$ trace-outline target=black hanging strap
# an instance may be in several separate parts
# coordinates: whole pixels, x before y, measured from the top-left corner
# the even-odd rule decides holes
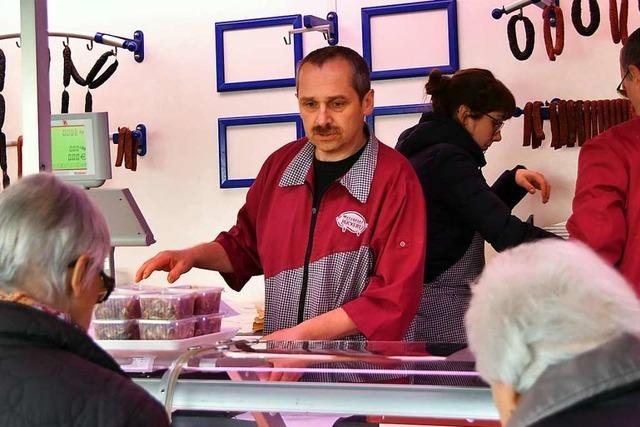
[[[6,135],[2,132],[0,132],[0,168],[2,171],[2,183],[3,189],[8,187],[10,184],[10,180],[9,176],[7,172],[7,163],[6,140]]]
[[[530,19],[522,15],[514,15],[509,20],[507,28],[507,33],[510,50],[516,59],[523,61],[529,58],[533,52],[535,36],[534,27]],[[518,43],[516,31],[516,25],[518,21],[522,21],[525,29],[525,46],[524,50],[520,50]]]
[[[73,63],[71,55],[71,48],[66,44],[63,50],[63,82],[64,88],[61,99],[61,113],[65,114],[69,112],[69,94],[66,90],[70,83],[72,76],[76,83],[82,86],[86,86],[86,80],[82,78]]]
[[[115,52],[111,51],[107,51],[101,55],[92,67],[87,75],[86,80],[88,84],[93,81],[98,73],[105,64],[109,56],[113,56]]]
[[[2,131],[5,119],[5,112],[6,108],[5,104],[5,100],[2,94],[0,94],[0,131]]]
[[[583,36],[590,36],[594,34],[598,28],[600,23],[600,11],[597,0],[589,0],[589,5],[590,21],[588,26],[584,26],[582,19],[582,0],[573,0],[571,11],[572,22],[577,32]]]
[[[0,49],[0,91],[2,91],[4,87],[5,80],[6,62],[6,58],[4,53],[2,49]]]
[[[68,45],[63,48],[64,68],[65,73],[69,73],[76,83],[82,86],[87,86],[86,80],[81,77],[76,68],[72,60],[71,55],[71,50]]]
[[[117,58],[101,75],[97,75],[104,65],[110,56],[115,56],[115,52],[109,51],[102,54],[98,59],[87,75],[86,81],[89,89],[94,89],[100,86],[108,80],[114,73],[118,66]],[[92,112],[92,95],[88,89],[85,99],[85,112]]]
[[[61,104],[61,114],[65,114],[69,112],[69,94],[66,89],[62,91]]]
[[[0,168],[2,172],[2,184],[3,188],[7,188],[10,184],[10,179],[8,174],[6,136],[2,131],[5,119],[6,106],[4,97],[0,93]],[[4,52],[0,48],[0,91],[3,90],[5,81],[6,59]]]
[[[89,88],[93,89],[97,88],[107,81],[114,73],[118,67],[118,62],[116,58],[115,62],[110,65],[105,71],[105,72],[96,78],[88,84]]]
[[[87,112],[92,112],[92,96],[89,90],[87,90],[87,92],[85,96],[85,107],[84,111]]]
[[[115,56],[115,52],[109,51],[102,54],[91,68],[85,79],[81,77],[72,61],[71,54],[71,50],[67,44],[63,51],[64,62],[63,77],[63,84],[65,88],[62,94],[61,107],[62,113],[68,113],[69,107],[69,94],[66,89],[72,77],[80,86],[88,86],[88,89],[92,89],[97,88],[106,82],[114,73],[118,66],[117,58],[100,76],[98,74],[105,64],[110,56]],[[92,94],[88,90],[85,96],[85,112],[92,112]]]

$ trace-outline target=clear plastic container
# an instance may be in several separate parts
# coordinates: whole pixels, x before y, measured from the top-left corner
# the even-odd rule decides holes
[[[211,314],[207,315],[194,316],[198,319],[196,320],[195,327],[194,336],[198,336],[220,332],[222,319],[224,315],[222,314]]]
[[[93,323],[94,335],[96,340],[140,340],[140,335],[138,327],[137,320],[133,319],[134,320],[94,320]]]
[[[196,295],[191,292],[174,290],[170,292],[154,293],[142,294],[139,296],[141,309],[141,318],[155,320],[174,320],[187,318],[193,316],[194,312],[194,307]]]
[[[219,313],[221,301],[221,296],[223,289],[222,287],[211,287],[195,285],[178,285],[169,289],[182,290],[189,290],[195,294],[194,315],[214,314]]]
[[[150,320],[142,319],[138,321],[140,332],[140,338],[143,340],[175,340],[189,338],[194,336],[195,325],[197,320],[194,316],[186,319],[174,320]]]
[[[139,292],[128,290],[117,290],[110,296],[108,300],[100,304],[96,305],[94,312],[95,319],[104,320],[121,320],[138,319],[141,315],[141,309],[139,299]]]

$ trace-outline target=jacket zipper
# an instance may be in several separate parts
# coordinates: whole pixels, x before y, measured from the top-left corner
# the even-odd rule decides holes
[[[306,298],[308,285],[309,265],[310,258],[313,245],[314,235],[320,201],[318,199],[317,206],[312,206],[312,211],[309,234],[304,263],[303,272],[302,284],[298,309],[298,315],[297,324],[304,322],[304,313],[306,302]]]

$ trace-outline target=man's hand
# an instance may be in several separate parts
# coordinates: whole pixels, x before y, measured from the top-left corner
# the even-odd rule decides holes
[[[173,283],[183,274],[187,272],[194,266],[195,260],[195,255],[192,247],[191,249],[164,251],[157,254],[157,255],[143,263],[136,273],[134,282],[138,282],[149,277],[155,271],[168,271],[167,280],[169,283]]]
[[[262,340],[267,341],[295,341],[306,340],[311,339],[304,332],[302,327],[303,323],[294,327],[280,330],[274,332],[270,334],[263,337]]]
[[[545,177],[540,173],[535,171],[524,169],[518,169],[515,174],[515,180],[516,184],[528,191],[530,194],[534,194],[537,190],[541,191],[542,201],[543,203],[547,203],[550,197],[551,187]]]
[[[294,382],[299,380],[304,374],[304,372],[292,372],[282,371],[285,369],[302,369],[308,367],[311,363],[310,361],[279,358],[268,359],[274,370],[271,372],[258,373],[258,376],[261,381],[269,381]]]
[[[275,381],[298,381],[303,374],[302,372],[286,372],[278,371],[279,368],[303,368],[310,364],[306,361],[287,359],[281,358],[283,359],[270,359],[272,365],[275,370],[267,374],[259,374],[260,380]],[[302,326],[304,324],[301,324],[294,327],[280,330],[263,337],[263,341],[297,341],[306,340],[310,339],[306,335]]]

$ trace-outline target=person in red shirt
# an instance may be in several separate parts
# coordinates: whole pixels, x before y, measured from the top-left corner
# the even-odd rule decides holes
[[[299,63],[297,75],[297,96],[301,115],[307,137],[290,143],[276,151],[266,160],[248,193],[245,205],[239,211],[236,225],[213,241],[182,250],[162,252],[143,264],[135,275],[136,282],[145,279],[155,270],[169,271],[168,281],[172,282],[194,267],[219,271],[231,288],[239,291],[252,276],[264,274],[266,291],[264,331],[271,340],[351,339],[390,340],[410,339],[409,326],[416,313],[422,290],[426,227],[426,212],[421,186],[409,162],[393,149],[380,143],[365,125],[363,118],[374,110],[368,65],[360,55],[347,47],[331,46],[313,51]]]
[[[580,152],[575,196],[573,202],[573,213],[566,224],[571,238],[585,242],[601,256],[620,271],[634,287],[636,294],[640,295],[640,118],[636,117],[609,129],[585,143]],[[618,92],[629,99],[635,111],[640,111],[640,30],[636,30],[630,36],[620,52],[620,67],[622,80],[618,87]]]

